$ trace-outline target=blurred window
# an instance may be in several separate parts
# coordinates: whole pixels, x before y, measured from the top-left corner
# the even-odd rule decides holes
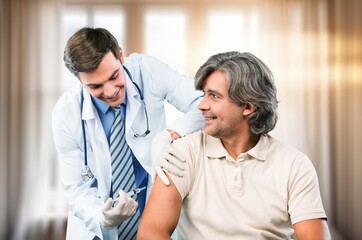
[[[147,9],[144,15],[144,37],[145,53],[152,56],[156,57],[176,70],[181,73],[185,73],[186,43],[186,38],[187,18],[186,14],[182,9],[156,8],[150,8],[152,9]],[[176,109],[166,101],[165,102],[166,120],[168,125],[183,114]]]
[[[156,57],[169,65],[179,72],[185,72],[186,42],[186,37],[187,17],[185,13],[182,9],[170,9],[168,8],[164,9],[152,8],[146,10],[144,16],[144,39],[145,53]]]

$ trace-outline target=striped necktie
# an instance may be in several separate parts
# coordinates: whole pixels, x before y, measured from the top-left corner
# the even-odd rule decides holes
[[[119,107],[114,107],[115,113],[115,119],[111,128],[110,141],[111,164],[112,170],[112,193],[114,198],[118,197],[118,193],[121,189],[127,193],[135,188],[135,176],[134,174],[132,154],[130,148],[126,142],[125,135],[124,121],[122,119],[122,115]],[[118,239],[126,240],[131,239],[135,239],[138,227],[140,216],[138,209],[135,214],[131,217],[122,223],[117,227],[118,231]]]

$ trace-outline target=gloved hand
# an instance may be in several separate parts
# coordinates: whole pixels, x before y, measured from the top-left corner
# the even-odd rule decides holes
[[[120,189],[119,194],[119,202],[113,207],[112,208],[113,202],[112,198],[109,198],[104,205],[102,209],[102,212],[100,218],[100,225],[105,228],[110,229],[112,229],[133,215],[134,215],[137,210],[138,206],[138,204],[135,200],[130,197],[128,197],[124,191]]]
[[[169,185],[170,184],[169,180],[165,174],[163,170],[165,170],[170,173],[177,176],[181,177],[185,174],[183,172],[184,168],[183,163],[185,160],[181,154],[172,146],[172,138],[170,132],[164,130],[157,134],[152,142],[151,154],[152,156],[153,165],[155,172],[153,173],[152,180],[154,181],[157,172],[157,174],[165,185]]]

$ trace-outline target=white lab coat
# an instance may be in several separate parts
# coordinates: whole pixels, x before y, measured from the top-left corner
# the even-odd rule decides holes
[[[99,224],[99,216],[103,205],[109,196],[111,181],[111,163],[108,143],[97,111],[85,87],[83,91],[84,102],[82,115],[80,111],[80,94],[82,85],[79,83],[63,94],[54,107],[52,116],[53,126],[53,135],[60,163],[61,178],[65,188],[65,194],[69,204],[69,210],[67,232],[67,240],[92,239],[96,235],[102,239],[116,239],[116,229],[108,230],[101,228]],[[204,124],[201,114],[197,107],[203,93],[194,90],[194,81],[174,71],[166,65],[151,57],[139,54],[131,54],[124,62],[131,74],[133,81],[137,83],[143,94],[149,120],[150,134],[145,137],[134,138],[135,133],[142,134],[146,129],[146,118],[139,93],[126,73],[127,79],[126,87],[127,95],[126,122],[126,139],[135,156],[148,173],[152,175],[151,150],[151,141],[156,134],[166,128],[166,122],[164,108],[164,99],[185,114],[175,121],[169,128],[183,135],[202,128]],[[81,177],[81,172],[84,167],[83,140],[81,121],[80,117],[86,121],[86,129],[88,160],[88,164],[94,176],[91,180],[84,182]],[[148,194],[151,188],[151,181],[149,181]]]

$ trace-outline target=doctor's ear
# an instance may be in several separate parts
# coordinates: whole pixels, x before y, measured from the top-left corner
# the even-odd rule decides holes
[[[124,57],[123,53],[122,48],[119,48],[120,54],[120,60],[123,66],[124,62]]]
[[[245,103],[244,105],[244,109],[243,114],[244,116],[248,116],[256,111],[256,107],[248,103]]]

